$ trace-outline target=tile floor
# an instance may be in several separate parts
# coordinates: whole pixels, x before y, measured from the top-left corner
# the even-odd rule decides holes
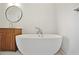
[[[13,52],[15,51],[0,51],[0,55],[22,55],[19,51]],[[54,55],[63,55],[59,52],[58,52]]]

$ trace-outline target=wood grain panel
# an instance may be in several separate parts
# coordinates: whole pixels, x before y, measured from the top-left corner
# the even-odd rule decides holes
[[[22,34],[22,29],[20,28],[0,28],[0,50],[3,51],[16,51],[17,50],[16,43],[16,35],[18,35]]]

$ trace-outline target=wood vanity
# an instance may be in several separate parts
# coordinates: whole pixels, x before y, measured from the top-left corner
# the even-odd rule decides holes
[[[22,29],[20,28],[0,28],[0,51],[16,51],[17,50],[16,43],[16,35],[18,35],[22,34]]]

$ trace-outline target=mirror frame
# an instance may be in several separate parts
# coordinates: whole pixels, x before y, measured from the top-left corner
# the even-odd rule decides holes
[[[23,15],[22,9],[17,6],[13,5],[14,6],[9,6],[5,11],[5,16],[8,21],[14,23],[16,23],[20,21]],[[20,9],[21,13],[21,14],[20,18],[15,21],[10,21],[12,20],[8,19],[7,15],[7,11],[10,10],[8,9],[12,7],[15,7],[19,9]]]

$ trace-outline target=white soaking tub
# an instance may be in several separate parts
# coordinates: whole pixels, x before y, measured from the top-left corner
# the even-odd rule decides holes
[[[37,34],[24,34],[16,36],[16,42],[18,49],[22,54],[27,55],[52,55],[56,53],[60,48],[62,43],[62,36],[54,34],[43,34],[43,36],[39,37],[39,35]]]

